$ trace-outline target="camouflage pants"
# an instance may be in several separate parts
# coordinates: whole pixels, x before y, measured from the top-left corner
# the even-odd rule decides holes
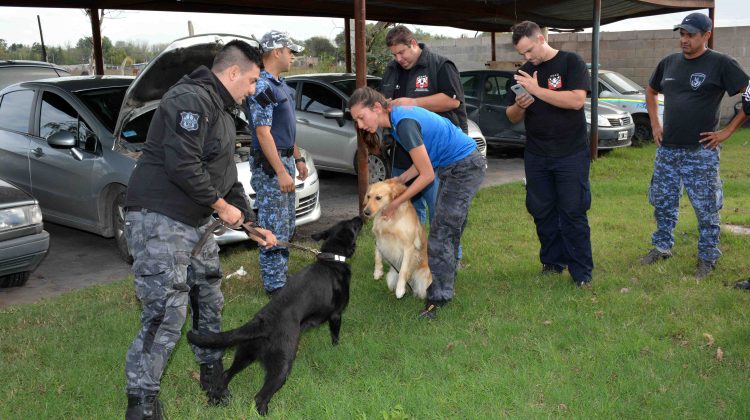
[[[191,250],[209,224],[195,228],[174,220],[159,213],[142,210],[126,212],[125,233],[129,250],[134,259],[133,267],[136,294],[142,305],[141,328],[127,352],[125,366],[128,394],[143,395],[157,393],[160,388],[160,379],[173,349],[180,338],[189,305],[192,313],[192,329],[204,332],[219,332],[224,299],[220,289],[222,274],[219,266],[218,247],[212,235],[207,241],[201,253],[191,258]],[[198,363],[211,363],[221,359],[223,352],[191,346]]]
[[[697,218],[699,235],[698,244],[698,258],[714,263],[722,253],[718,248],[720,232],[720,217],[719,212],[723,205],[722,181],[719,176],[720,149],[711,150],[701,147],[694,149],[659,147],[656,153],[654,171],[648,193],[649,202],[653,205],[657,228],[652,237],[652,244],[661,251],[670,250],[674,244],[674,229],[678,220],[679,206],[683,185],[691,202]]]
[[[256,204],[258,208],[258,224],[263,227],[272,231],[278,240],[289,241],[293,235],[295,226],[295,192],[287,193],[281,192],[277,177],[268,175],[262,170],[260,165],[256,165],[251,161],[252,175],[251,183],[256,195]],[[259,265],[265,290],[269,292],[284,286],[286,282],[289,256],[288,248],[274,247],[270,249],[261,248],[259,254]],[[295,165],[293,157],[281,157],[282,162],[290,175],[295,177]]]
[[[477,151],[462,160],[447,166],[439,168],[439,183],[434,218],[431,222],[428,240],[428,257],[430,270],[433,276],[433,282],[428,289],[427,294],[428,300],[450,300],[453,296],[453,291],[456,273],[457,258],[460,239],[466,225],[470,205],[484,178],[486,167],[486,160]]]

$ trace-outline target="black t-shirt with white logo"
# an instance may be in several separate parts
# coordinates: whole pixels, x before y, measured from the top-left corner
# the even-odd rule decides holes
[[[695,59],[686,59],[682,53],[672,54],[661,60],[651,77],[649,84],[651,88],[664,94],[663,146],[686,148],[694,148],[699,146],[700,133],[716,131],[719,125],[721,100],[726,91],[731,96],[736,94],[748,83],[748,76],[732,57],[711,50],[707,51]]]
[[[588,147],[588,138],[585,117],[583,108],[577,110],[560,108],[547,103],[536,97],[534,102],[527,108],[525,114],[526,144],[526,151],[537,155],[553,157],[564,157],[580,151]],[[554,57],[536,66],[527,61],[520,69],[532,76],[536,71],[539,86],[548,89],[559,91],[583,90],[590,91],[591,82],[589,72],[583,59],[576,53],[564,51],[558,51]],[[515,93],[510,89],[506,96],[509,105],[515,102]]]

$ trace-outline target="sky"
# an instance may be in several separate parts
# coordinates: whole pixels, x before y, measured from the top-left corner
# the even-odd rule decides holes
[[[192,21],[195,33],[229,33],[241,35],[254,35],[258,38],[271,29],[288,31],[292,37],[302,41],[316,35],[332,39],[343,30],[344,23],[343,19],[249,15],[234,15],[199,13],[128,11],[109,11],[103,22],[102,34],[114,42],[119,41],[146,42],[150,44],[166,43],[188,35],[188,21]],[[28,8],[0,7],[0,38],[10,43],[32,44],[39,41],[39,31],[37,23],[37,14],[41,20],[46,46],[73,46],[80,38],[91,35],[90,21],[81,9]],[[602,31],[619,31],[672,28],[688,13],[675,13],[659,16],[630,19],[602,26]],[[750,8],[747,0],[716,0],[716,26],[750,26]],[[418,26],[423,30],[430,33],[454,37],[474,37],[477,32],[448,27]]]

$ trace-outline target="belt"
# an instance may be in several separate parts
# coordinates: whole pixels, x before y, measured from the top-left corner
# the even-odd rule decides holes
[[[290,147],[292,148],[281,149],[277,149],[279,156],[284,157],[293,157],[294,147]],[[263,154],[262,150],[258,149],[254,149],[252,153],[255,159],[259,156],[265,157]]]

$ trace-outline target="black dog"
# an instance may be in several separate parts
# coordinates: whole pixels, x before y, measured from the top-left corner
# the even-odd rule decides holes
[[[341,316],[349,301],[349,286],[351,271],[345,260],[354,254],[356,239],[363,225],[362,218],[356,217],[350,220],[340,222],[325,231],[312,235],[315,240],[325,240],[317,261],[289,278],[285,287],[246,324],[236,329],[220,333],[199,335],[190,330],[187,335],[189,342],[202,347],[217,348],[237,347],[233,363],[224,373],[224,379],[227,386],[234,376],[253,362],[258,359],[266,372],[264,384],[255,397],[257,412],[262,415],[267,414],[269,400],[284,384],[295,359],[301,332],[328,321],[333,345],[338,343],[341,324]]]

